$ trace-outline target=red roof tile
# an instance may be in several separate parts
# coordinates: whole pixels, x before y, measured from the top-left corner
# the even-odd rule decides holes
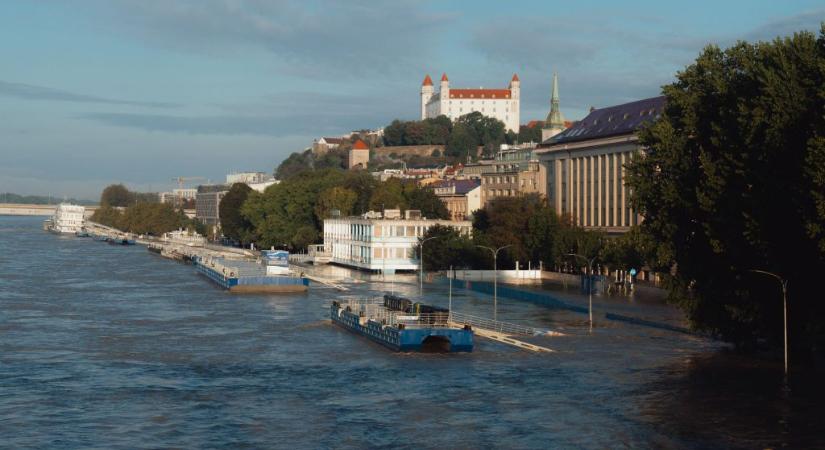
[[[442,83],[444,81],[448,81],[448,79],[446,73],[443,73],[441,79]]]
[[[514,74],[511,81],[520,81],[520,80],[517,74],[514,73]]]
[[[510,98],[511,94],[510,89],[450,89],[450,98],[474,98],[499,99]]]
[[[432,86],[433,84],[432,80],[428,74],[427,74],[424,80],[422,85],[425,86]]]
[[[365,150],[369,150],[369,147],[360,139],[358,139],[353,145],[352,149]]]

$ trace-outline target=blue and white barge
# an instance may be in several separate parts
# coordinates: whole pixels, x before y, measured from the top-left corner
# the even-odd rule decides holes
[[[330,311],[332,322],[350,331],[363,336],[395,351],[406,352],[420,351],[425,352],[471,352],[473,348],[473,330],[469,325],[457,326],[450,321],[449,310],[413,302],[408,299],[386,294],[383,299],[357,299],[333,301]]]
[[[267,274],[266,267],[254,262],[239,260],[228,260],[217,257],[193,257],[192,261],[197,271],[205,276],[223,288],[233,293],[291,293],[308,291],[309,279],[302,276],[294,276],[290,274]]]

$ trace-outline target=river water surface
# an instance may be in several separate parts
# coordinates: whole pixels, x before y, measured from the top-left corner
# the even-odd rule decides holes
[[[583,315],[500,298],[498,316],[503,320],[564,331],[567,337],[545,338],[540,343],[558,351],[549,355],[535,355],[477,338],[475,351],[469,354],[396,354],[332,325],[327,318],[330,300],[343,295],[377,295],[388,288],[413,297],[419,291],[414,277],[398,277],[391,283],[372,282],[350,283],[346,294],[315,286],[307,294],[234,296],[218,289],[189,266],[163,259],[140,246],[122,247],[41,232],[39,218],[0,217],[0,448],[369,448],[373,447],[442,448],[825,448],[819,379],[805,380],[785,389],[777,365],[752,362],[726,352],[723,345],[702,337],[600,319],[590,335]],[[648,318],[659,315],[671,322],[675,313],[668,308],[620,299],[597,299],[596,308],[619,308]],[[453,305],[456,310],[490,315],[490,297],[457,289]],[[424,287],[428,302],[446,304],[447,285],[427,283]],[[560,292],[567,302],[583,302],[577,295]]]

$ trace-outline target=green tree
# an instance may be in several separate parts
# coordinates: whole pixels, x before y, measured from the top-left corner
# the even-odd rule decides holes
[[[351,215],[358,198],[357,194],[350,189],[340,186],[335,186],[321,192],[315,206],[315,214],[318,221],[322,223],[324,219],[329,218],[331,210],[338,210],[343,217]]]
[[[383,139],[386,146],[397,146],[404,145],[405,139],[405,131],[406,127],[404,122],[396,119],[384,129]]]
[[[462,123],[456,123],[449,137],[445,151],[446,155],[462,160],[466,159],[467,155],[471,155],[475,158],[475,153],[477,146],[478,139],[475,134],[475,130],[471,127]]]
[[[114,184],[106,187],[102,192],[100,202],[101,207],[107,206],[118,207],[125,207],[134,204],[134,195],[122,184]]]
[[[817,37],[805,31],[773,42],[739,43],[724,51],[712,46],[706,48],[694,63],[678,74],[676,82],[663,88],[668,102],[660,120],[640,133],[640,141],[647,149],[645,157],[632,160],[627,169],[634,207],[645,216],[641,231],[660,244],[656,254],[669,256],[676,269],[670,285],[671,298],[682,305],[695,327],[717,333],[736,343],[750,345],[763,338],[777,344],[782,342],[782,305],[778,282],[748,271],[759,268],[781,274],[789,280],[789,315],[791,348],[804,353],[814,348],[825,349],[825,305],[821,299],[821,278],[825,265],[825,202],[825,24]]]
[[[471,269],[484,268],[479,266],[479,261],[484,261],[470,237],[462,234],[456,228],[440,225],[434,225],[428,229],[420,240],[435,238],[426,242],[423,246],[424,260],[424,270],[447,270],[451,266],[455,269]],[[419,247],[415,247],[416,258],[418,258]]]
[[[241,214],[241,209],[252,189],[244,183],[234,183],[224,197],[220,200],[219,211],[222,234],[243,244],[250,241],[252,234],[252,223]]]

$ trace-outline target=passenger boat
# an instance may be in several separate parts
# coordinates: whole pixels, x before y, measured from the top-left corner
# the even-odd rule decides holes
[[[330,308],[331,320],[336,324],[350,331],[363,336],[395,351],[406,352],[420,351],[425,352],[471,352],[474,346],[472,326],[456,326],[450,320],[450,310],[414,302],[408,299],[392,295],[386,295],[381,299],[364,299],[334,300]]]
[[[61,203],[55,208],[55,212],[48,227],[48,230],[59,234],[74,234],[83,229],[85,211],[85,207],[66,203]]]

